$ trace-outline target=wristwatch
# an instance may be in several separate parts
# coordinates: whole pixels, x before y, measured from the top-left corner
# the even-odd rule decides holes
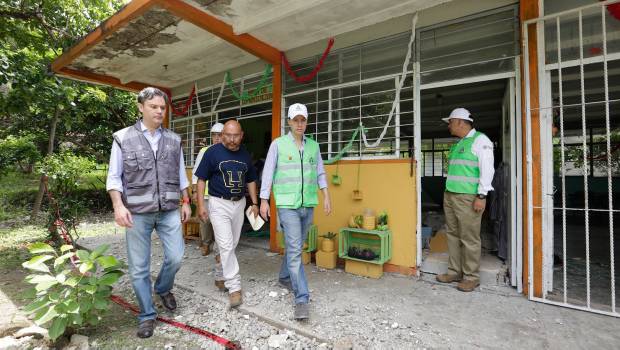
[[[476,197],[480,199],[484,199],[482,200],[486,199],[487,195],[480,194],[479,193]]]

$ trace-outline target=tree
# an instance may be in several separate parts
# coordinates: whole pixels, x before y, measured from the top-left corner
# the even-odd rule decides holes
[[[0,6],[0,139],[19,134],[27,129],[42,154],[51,155],[60,143],[69,142],[74,145],[76,153],[93,156],[100,162],[106,162],[112,132],[132,123],[136,115],[134,98],[132,94],[107,87],[101,87],[58,78],[49,71],[50,63],[67,48],[120,8],[127,1],[117,0],[106,1],[98,0],[77,1],[73,0],[4,0]],[[38,212],[43,195],[45,176],[42,176],[39,194],[33,208],[33,218]]]

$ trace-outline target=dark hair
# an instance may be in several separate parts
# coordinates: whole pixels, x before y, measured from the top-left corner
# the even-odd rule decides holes
[[[140,91],[137,97],[137,102],[141,104],[143,104],[145,101],[153,99],[153,98],[158,96],[163,98],[167,104],[169,103],[167,94],[164,93],[164,92],[157,88],[153,87],[146,87]]]

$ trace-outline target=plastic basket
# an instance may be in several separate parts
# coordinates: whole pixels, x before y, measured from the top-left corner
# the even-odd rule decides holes
[[[339,244],[338,246],[340,258],[376,264],[383,264],[391,259],[392,253],[392,242],[391,231],[387,230],[385,231],[348,228],[341,228],[339,236]],[[348,251],[350,247],[357,247],[361,249],[371,249],[378,257],[373,260],[366,260],[348,256]]]

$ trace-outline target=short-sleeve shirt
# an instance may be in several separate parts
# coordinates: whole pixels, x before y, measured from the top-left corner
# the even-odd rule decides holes
[[[219,197],[228,199],[234,197],[245,196],[247,183],[255,182],[257,178],[257,174],[252,162],[251,157],[247,150],[242,146],[236,151],[231,151],[225,147],[221,143],[212,146],[206,151],[199,165],[194,174],[199,178],[208,181],[208,190],[209,196]]]

